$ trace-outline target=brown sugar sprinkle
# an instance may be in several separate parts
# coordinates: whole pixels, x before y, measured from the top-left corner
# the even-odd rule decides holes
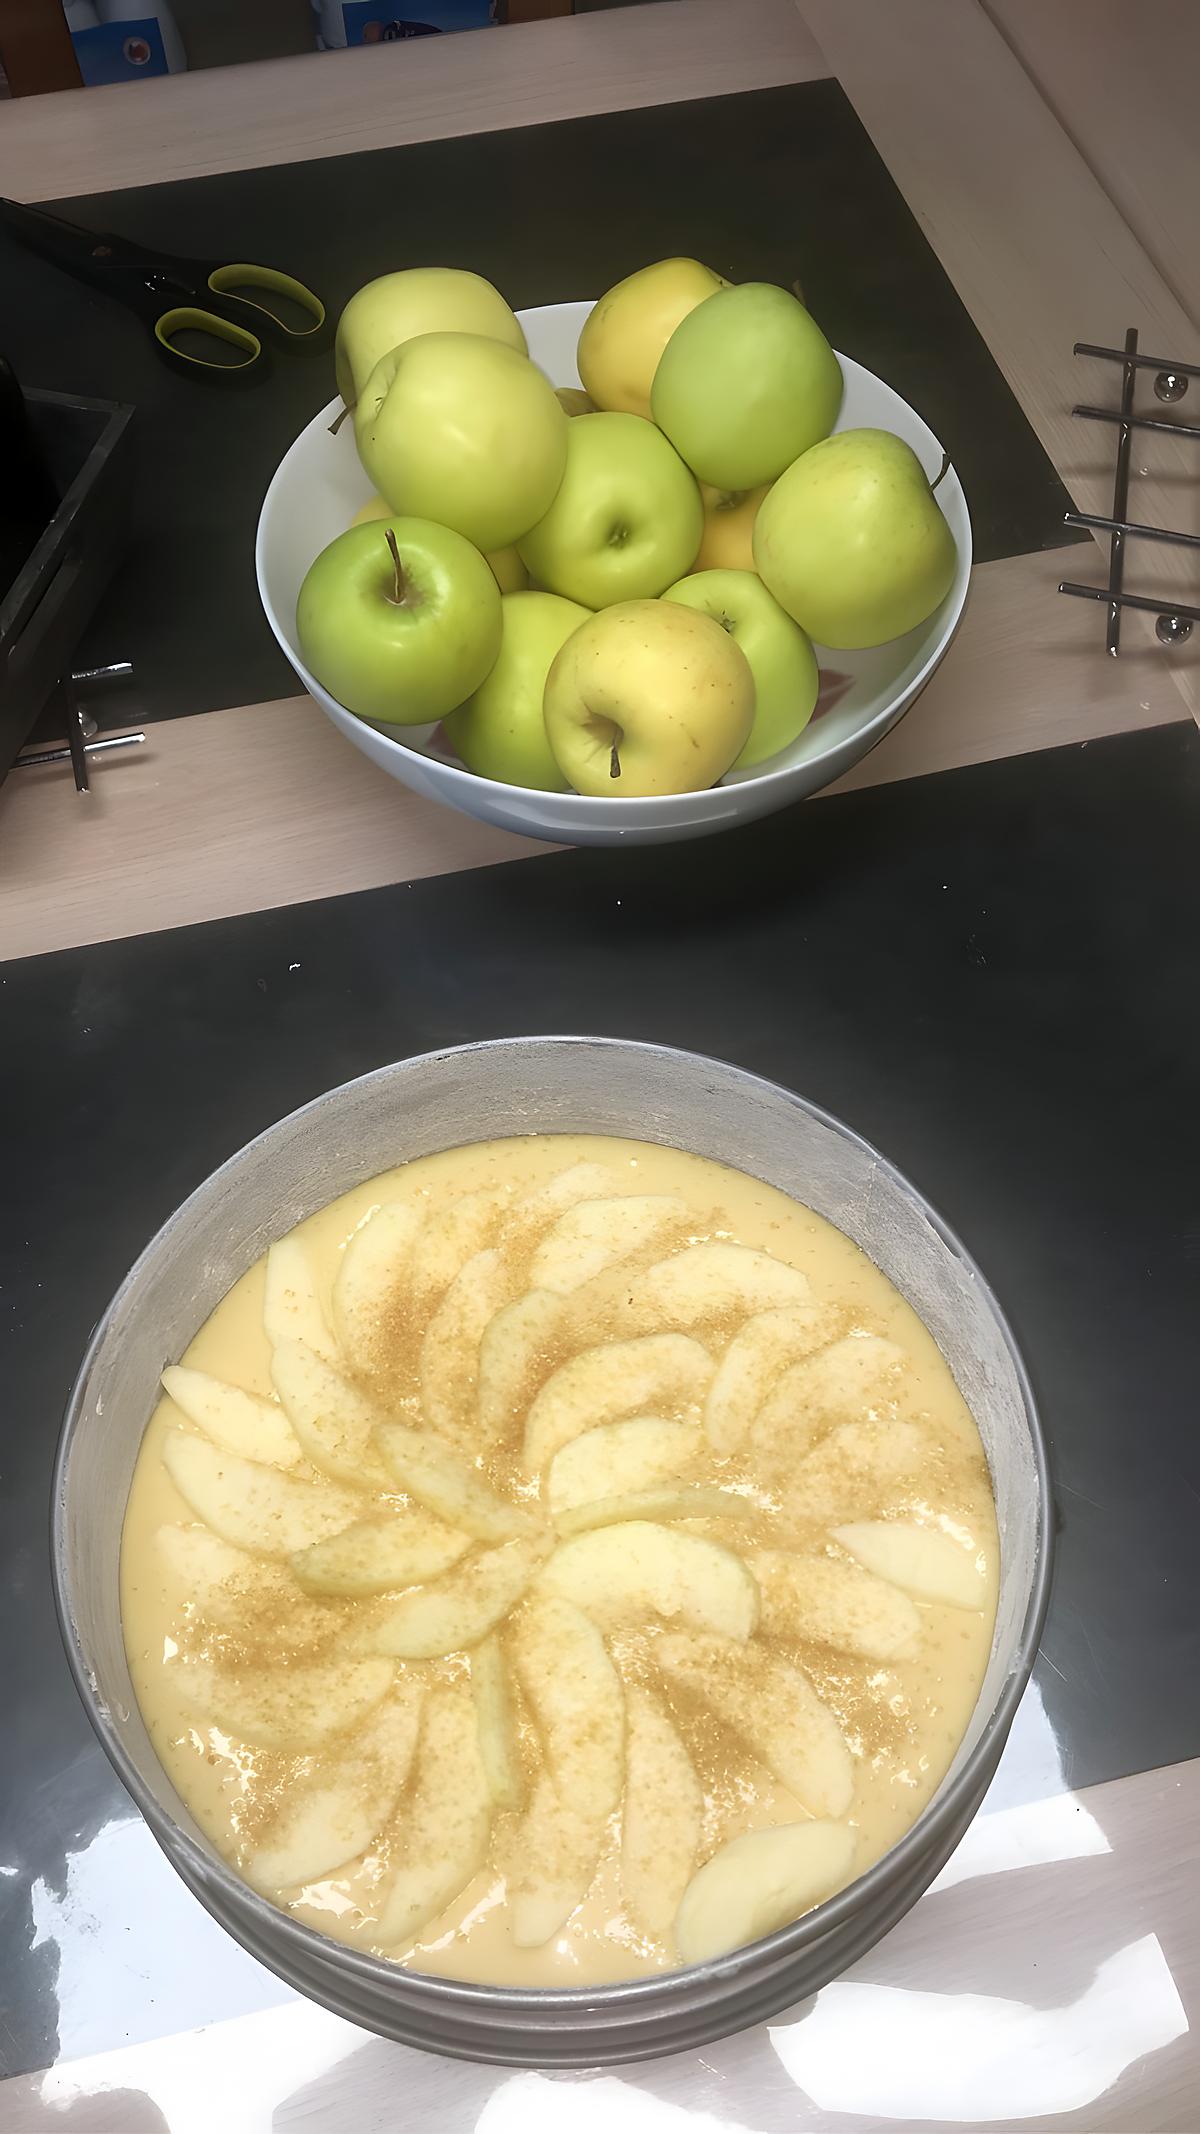
[[[665,1681],[654,1661],[654,1629],[611,1634],[608,1645],[623,1681],[628,1685],[648,1688],[668,1706],[702,1781],[714,1830],[752,1794],[763,1769],[743,1740],[715,1716],[696,1693]]]
[[[791,1648],[783,1648],[808,1677],[821,1699],[834,1711],[853,1753],[869,1759],[882,1754],[895,1755],[910,1745],[914,1734],[910,1699],[905,1691],[901,1669],[872,1661],[858,1661],[814,1642]]]

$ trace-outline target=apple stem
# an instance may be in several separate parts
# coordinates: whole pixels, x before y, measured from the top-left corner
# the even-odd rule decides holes
[[[610,765],[610,778],[617,781],[621,775],[621,769],[619,753],[619,738],[614,737],[611,748]]]
[[[393,529],[389,526],[385,530],[385,538],[391,554],[394,570],[394,593],[390,597],[397,606],[404,603],[406,587],[404,570]]]
[[[336,436],[342,424],[352,412],[351,407],[346,404],[327,428],[330,435]]]

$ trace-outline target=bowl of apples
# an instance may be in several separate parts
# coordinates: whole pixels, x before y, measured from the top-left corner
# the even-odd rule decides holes
[[[659,842],[704,834],[772,812],[827,785],[868,752],[911,704],[948,648],[965,604],[973,546],[966,497],[940,443],[917,413],[883,381],[832,348],[796,295],[765,283],[729,284],[696,261],[671,259],[640,270],[599,299],[514,312],[488,281],[457,269],[408,269],[370,282],[347,305],[337,331],[337,393],[284,455],[263,502],[255,551],[259,590],[271,628],[302,683],[340,731],[382,769],[419,793],[517,833],[561,843]]]

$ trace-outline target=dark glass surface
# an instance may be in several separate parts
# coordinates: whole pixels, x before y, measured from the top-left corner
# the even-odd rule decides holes
[[[133,1257],[183,1196],[246,1139],[317,1092],[392,1058],[462,1041],[523,1032],[600,1031],[716,1053],[804,1092],[879,1144],[960,1231],[1010,1314],[1035,1382],[1050,1440],[1061,1525],[1056,1583],[1037,1679],[1066,1779],[1077,1786],[1200,1753],[1200,1609],[1194,1565],[1199,1470],[1196,1179],[1200,1177],[1197,821],[1200,738],[1188,722],[1147,733],[823,800],[714,841],[648,850],[576,852],[11,964],[0,975],[0,1167],[8,1201],[0,1295],[4,1486],[0,1499],[0,1707],[9,1729],[0,1770],[0,1978],[4,1980],[0,2073],[53,2059],[61,1995],[68,1994],[75,2051],[124,2042],[125,2026],[181,2028],[282,1992],[225,1941],[174,1882],[95,1747],[62,1658],[51,1606],[46,1541],[50,1468],[61,1410],[90,1329]],[[121,1976],[107,2039],[97,2035],[105,1956]],[[92,1950],[87,1904],[106,1927]]]
[[[624,274],[662,255],[691,252],[733,278],[798,282],[834,344],[884,378],[919,410],[948,449],[965,484],[980,561],[1062,543],[1068,498],[986,347],[839,86],[829,81],[118,192],[55,205],[68,218],[174,251],[282,266],[314,287],[335,315],[362,281],[401,266],[440,263],[474,268],[493,278],[516,307],[595,296]],[[0,237],[0,309],[7,352],[25,383],[137,402],[139,465],[132,550],[81,654],[87,666],[132,658],[138,684],[96,707],[109,725],[294,694],[297,685],[262,616],[250,566],[258,506],[285,448],[334,391],[331,355],[280,360],[265,384],[241,390],[204,387],[166,370],[137,318]]]

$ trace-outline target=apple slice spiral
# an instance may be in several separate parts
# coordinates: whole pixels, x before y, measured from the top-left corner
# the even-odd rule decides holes
[[[856,1765],[813,1648],[893,1668],[921,1649],[928,1608],[981,1606],[982,1555],[910,1510],[900,1485],[929,1458],[928,1434],[900,1411],[906,1354],[814,1297],[796,1267],[724,1234],[697,1238],[678,1195],[623,1191],[630,1175],[614,1164],[573,1164],[517,1199],[487,1184],[430,1213],[399,1196],[379,1204],[347,1239],[329,1292],[295,1237],[271,1249],[264,1311],[274,1401],[178,1365],[162,1381],[188,1425],[165,1438],[166,1471],[193,1521],[161,1529],[162,1558],[193,1592],[211,1636],[190,1644],[175,1675],[185,1706],[258,1754],[301,1759],[294,1782],[241,1848],[246,1878],[271,1894],[335,1877],[365,1942],[400,1957],[448,1915],[482,1870],[505,1877],[512,1942],[536,1950],[558,1935],[609,1864],[632,1932],[683,1962],[709,1961],[821,1901],[853,1873]],[[757,1762],[809,1818],[721,1842],[720,1787]],[[274,1616],[287,1662],[270,1672],[259,1627]],[[868,1472],[882,1495],[854,1496]],[[880,1516],[847,1517],[850,1497]]]

